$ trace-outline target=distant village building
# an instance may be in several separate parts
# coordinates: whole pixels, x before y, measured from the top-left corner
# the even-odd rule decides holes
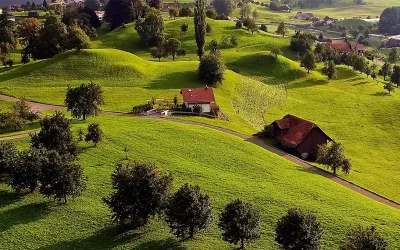
[[[330,25],[334,23],[334,19],[329,17],[330,16],[326,16],[324,19],[325,25]]]
[[[95,11],[96,14],[100,21],[103,21],[104,17],[105,11]]]
[[[202,111],[205,113],[210,113],[216,106],[215,98],[214,96],[213,89],[207,86],[203,88],[185,88],[181,89],[181,93],[183,97],[183,101],[186,107],[189,108],[193,109],[193,107],[198,106],[202,107]]]
[[[350,44],[350,43],[343,41],[339,41],[341,42],[327,42],[323,43],[326,48],[334,48],[338,53],[343,54],[351,53],[353,51],[360,55],[363,55],[365,51],[365,48],[363,44],[357,43]]]
[[[297,12],[295,16],[294,17],[295,19],[304,20],[312,20],[314,17],[313,13],[309,13]]]
[[[311,122],[297,117],[293,115],[288,114],[281,119],[275,121],[267,127],[268,132],[268,136],[274,139],[277,143],[279,147],[291,153],[298,153],[304,159],[311,158],[315,159],[319,144],[320,145],[325,144],[333,140],[327,135],[315,124]]]

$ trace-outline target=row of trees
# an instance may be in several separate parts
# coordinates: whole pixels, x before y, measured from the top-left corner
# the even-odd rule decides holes
[[[118,164],[112,176],[112,184],[114,191],[109,197],[103,199],[111,210],[113,220],[122,225],[129,228],[137,228],[147,225],[151,219],[157,215],[164,219],[170,228],[171,233],[181,240],[187,240],[192,238],[197,234],[210,228],[213,220],[213,211],[210,196],[201,192],[200,186],[193,186],[186,183],[175,192],[171,193],[173,178],[158,168],[155,163],[146,163],[135,162],[126,164]],[[237,199],[226,205],[218,217],[218,228],[222,231],[221,236],[223,240],[235,245],[239,244],[241,249],[245,248],[245,243],[259,239],[261,235],[262,221],[260,211],[250,203]],[[275,239],[282,249],[320,249],[323,232],[322,226],[314,214],[297,209],[289,209],[286,215],[279,219],[275,228]],[[374,227],[357,227],[349,231],[340,249],[345,250],[353,250],[364,249],[363,247],[368,246],[366,249],[386,249],[387,243]]]

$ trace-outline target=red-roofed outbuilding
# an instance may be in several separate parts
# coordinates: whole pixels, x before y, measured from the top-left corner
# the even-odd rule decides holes
[[[181,93],[183,97],[183,101],[188,108],[192,108],[195,106],[201,106],[203,112],[208,113],[216,106],[214,94],[212,88],[205,86],[207,87],[201,88],[185,88],[181,89]]]
[[[290,149],[300,154],[302,158],[316,157],[315,156],[319,145],[324,144],[332,140],[329,136],[324,133],[317,125],[311,122],[297,117],[289,114],[280,119],[275,121],[269,126],[268,131],[270,137],[274,138],[280,147],[284,149]]]

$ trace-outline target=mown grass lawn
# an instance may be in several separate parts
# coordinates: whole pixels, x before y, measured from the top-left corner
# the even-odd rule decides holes
[[[157,120],[107,116],[89,119],[86,123],[76,121],[72,130],[86,127],[89,122],[96,122],[100,124],[105,133],[105,140],[94,149],[91,144],[81,143],[83,153],[78,157],[88,178],[87,188],[82,197],[72,200],[66,205],[59,205],[55,202],[46,200],[36,193],[20,197],[15,196],[6,186],[0,184],[0,240],[3,249],[211,249],[232,249],[220,237],[220,232],[216,227],[218,214],[226,203],[237,198],[251,202],[261,210],[263,222],[261,239],[256,243],[251,245],[251,249],[277,249],[274,240],[274,227],[279,217],[283,216],[290,207],[298,207],[313,211],[324,228],[323,249],[336,249],[349,227],[357,225],[375,225],[390,243],[390,249],[396,249],[400,247],[398,239],[400,218],[400,212],[394,209],[373,201],[320,176],[309,172],[257,146],[233,136],[205,128]],[[116,163],[125,161],[125,146],[128,150],[129,160],[155,161],[160,167],[174,176],[174,190],[186,182],[200,186],[202,190],[210,195],[214,211],[214,220],[211,231],[197,235],[193,241],[179,242],[170,234],[167,226],[161,221],[153,221],[148,227],[120,234],[110,221],[110,212],[101,200],[111,192],[110,177]],[[27,148],[28,139],[18,141],[19,148]]]

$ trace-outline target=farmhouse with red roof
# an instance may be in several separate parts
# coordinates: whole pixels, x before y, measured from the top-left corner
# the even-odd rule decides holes
[[[364,54],[365,48],[363,44],[357,43],[351,44],[344,41],[339,41],[341,42],[328,42],[324,43],[325,47],[328,48],[333,48],[338,52],[342,54],[346,54],[351,52],[354,51],[360,55],[362,55]]]
[[[332,140],[329,136],[324,133],[317,125],[311,122],[297,117],[289,114],[280,119],[273,122],[268,128],[268,133],[270,137],[274,138],[280,147],[300,154],[302,158],[316,157],[315,156],[319,145],[324,144]]]
[[[186,107],[194,109],[192,108],[195,106],[201,106],[203,112],[207,113],[211,112],[216,105],[213,90],[212,88],[205,86],[207,87],[201,88],[185,88],[181,89],[181,93],[183,97],[183,101]]]

